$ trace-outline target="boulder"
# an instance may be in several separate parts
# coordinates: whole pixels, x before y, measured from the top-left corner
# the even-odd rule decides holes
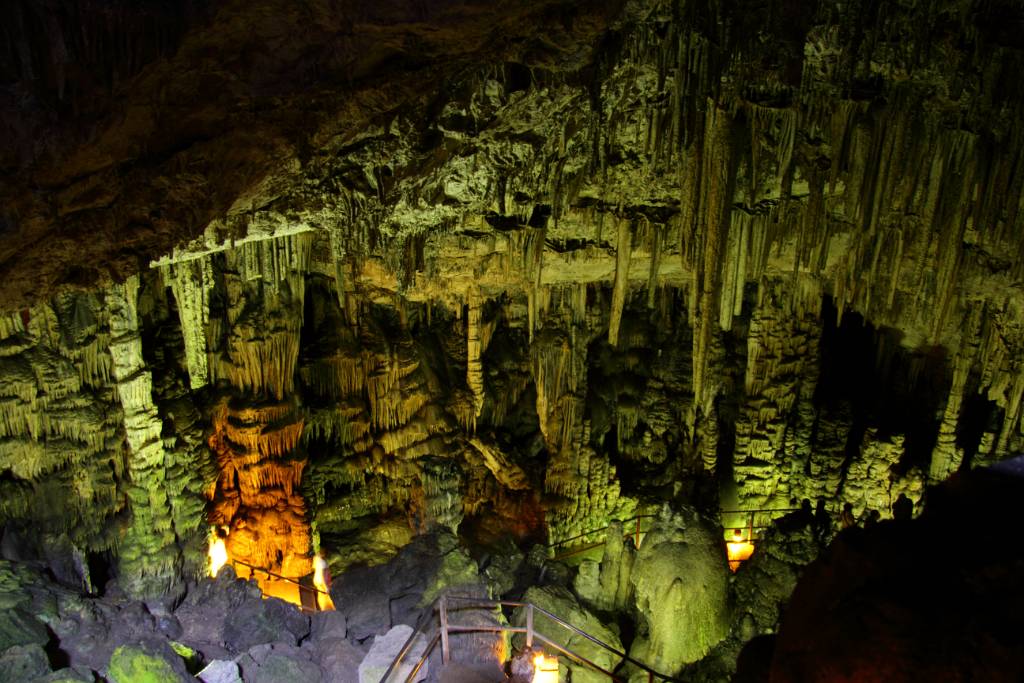
[[[335,639],[323,639],[318,643],[319,663],[325,681],[342,683],[358,680],[358,669],[366,654],[367,650],[351,643],[347,640]]]
[[[480,564],[482,569],[481,573],[489,588],[490,595],[503,596],[513,591],[523,572],[525,557],[511,538],[505,537],[495,543],[488,554]]]
[[[10,609],[0,610],[0,651],[18,645],[44,645],[48,642],[49,638],[45,625],[41,622],[24,607],[20,606]]]
[[[113,683],[181,683],[195,680],[187,672],[182,661],[165,642],[149,641],[131,645],[122,645],[114,650],[107,667],[106,678]]]
[[[29,681],[50,673],[50,667],[46,653],[40,645],[36,644],[17,645],[7,649],[0,656],[0,679],[12,681]]]
[[[412,627],[402,624],[394,627],[385,634],[374,638],[373,644],[358,668],[358,683],[380,683],[385,673],[397,656],[413,632]],[[391,678],[395,680],[405,681],[415,665],[423,655],[429,642],[421,633]],[[415,683],[426,679],[429,669],[426,663],[420,669],[414,680]]]
[[[197,678],[204,683],[241,683],[240,671],[237,662],[226,660],[214,660],[197,674]]]
[[[261,600],[261,594],[255,582],[247,582],[236,578],[231,567],[223,567],[215,579],[204,579],[190,588],[185,598],[175,611],[174,615],[182,626],[182,632],[178,638],[184,642],[220,645],[225,639],[225,618],[243,604],[258,604]],[[205,654],[208,648],[201,647]]]
[[[224,621],[224,643],[229,649],[240,652],[262,643],[280,642],[295,645],[310,632],[309,618],[299,612],[295,606],[275,598],[256,601],[246,601],[229,612]]]
[[[281,643],[265,643],[254,647],[238,658],[237,662],[244,680],[251,683],[274,683],[284,681],[299,681],[311,683],[318,683],[324,679],[320,668],[311,658],[314,650]]]
[[[345,615],[337,611],[316,612],[311,618],[311,638],[316,641],[331,639],[345,639],[347,636],[347,621]]]
[[[450,532],[440,531],[420,536],[400,551],[397,556],[385,564],[372,567],[356,566],[333,580],[331,595],[338,612],[344,615],[347,621],[347,636],[355,640],[363,640],[371,636],[383,634],[394,624],[415,624],[425,608],[431,604],[442,591],[453,588],[461,588],[463,592],[475,590],[480,584],[476,564]]]
[[[639,622],[639,632],[647,635],[637,636],[630,651],[631,657],[664,674],[673,675],[684,665],[701,659],[728,634],[730,620],[729,599],[729,572],[721,532],[694,511],[675,513],[665,509],[641,545],[630,575]]]
[[[839,533],[828,550],[804,570],[784,614],[771,656],[770,671],[763,671],[765,679],[781,683],[814,680],[857,680],[902,683],[921,681],[1009,683],[1021,680],[1024,658],[1020,635],[1024,632],[1024,584],[1020,581],[1024,550],[1003,521],[1019,518],[1020,501],[1024,499],[1024,480],[976,470],[960,473],[929,491],[928,505],[920,517],[911,521],[885,521],[866,528],[851,528]]]
[[[79,670],[70,667],[66,667],[34,679],[32,683],[93,683],[95,677],[92,671],[87,669]]]

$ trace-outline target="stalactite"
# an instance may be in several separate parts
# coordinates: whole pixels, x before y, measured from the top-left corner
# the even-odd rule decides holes
[[[468,305],[467,324],[467,369],[466,382],[473,396],[475,417],[479,417],[485,401],[483,375],[483,366],[481,360],[481,355],[485,347],[481,329],[482,303],[477,297],[471,297]]]
[[[661,258],[663,235],[663,226],[654,226],[653,231],[653,238],[651,250],[651,262],[647,284],[647,308],[654,309],[655,305],[659,271],[661,266]]]
[[[208,358],[207,329],[209,323],[210,293],[214,283],[212,261],[207,257],[201,257],[166,265],[162,271],[165,281],[169,281],[177,303],[185,347],[191,385],[194,390],[207,384],[210,378]]]
[[[713,398],[712,388],[707,376],[707,367],[714,326],[712,322],[717,314],[720,291],[722,250],[728,239],[729,225],[731,149],[730,122],[728,113],[709,105],[704,143],[707,148],[703,155],[700,191],[702,198],[700,205],[706,213],[702,260],[697,283],[699,317],[695,320],[693,382],[696,404],[706,410]]]
[[[632,226],[630,221],[619,218],[618,223],[615,275],[613,287],[608,337],[609,343],[613,346],[618,345],[619,330],[629,288],[629,271],[632,254]]]
[[[523,469],[517,465],[496,446],[485,442],[478,437],[472,437],[469,442],[480,455],[486,467],[501,485],[512,490],[528,490],[530,486],[530,481]]]

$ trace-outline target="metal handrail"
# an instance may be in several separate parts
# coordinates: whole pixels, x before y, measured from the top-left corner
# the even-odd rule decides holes
[[[655,678],[672,683],[682,683],[679,679],[660,673],[635,659],[565,621],[544,609],[525,602],[494,600],[454,595],[446,596],[442,595],[421,616],[415,629],[381,678],[380,683],[385,683],[407,655],[417,637],[424,632],[424,619],[436,609],[440,612],[440,630],[433,637],[405,681],[410,683],[421,668],[440,640],[442,644],[442,659],[446,663],[448,659],[448,632],[484,632],[525,633],[527,637],[527,647],[531,647],[533,638],[539,639],[570,657],[607,675],[614,681],[620,681],[614,674],[587,659],[560,646],[533,629],[533,612],[537,610],[559,625],[589,640],[647,673],[649,682],[653,682]],[[527,627],[497,626],[493,627],[452,625],[447,623],[447,613],[446,600],[469,601],[482,605],[505,607],[526,607],[527,611]],[[754,514],[768,512],[795,512],[803,508],[764,508],[743,510],[722,510],[719,515],[734,514],[749,514],[747,529],[765,529],[772,525],[753,525]],[[547,548],[554,548],[585,537],[608,530],[609,526],[589,531],[549,544]],[[645,514],[618,521],[624,524],[635,521],[637,529],[624,534],[624,538],[636,534],[639,548],[639,519],[658,517],[654,514]],[[604,545],[605,541],[555,557],[566,557]]]
[[[299,580],[281,575],[261,567],[256,566],[240,560],[234,559],[228,559],[233,564],[239,564],[248,568],[253,572],[258,571],[280,580],[295,584],[301,590],[308,590],[317,592],[329,596],[329,593],[320,589],[314,585],[310,586],[301,583]]]
[[[606,532],[611,526],[606,524],[606,526],[581,533],[575,536],[548,544],[547,548],[555,548],[559,546],[564,545],[581,538],[602,532]],[[639,515],[623,520],[618,520],[624,525],[627,523],[637,521],[648,518],[654,518],[658,515],[652,514]],[[629,535],[624,533],[624,537],[632,535],[632,531]]]
[[[409,652],[414,641],[424,630],[424,617],[438,611],[440,625],[439,632],[435,634],[410,673],[405,679],[405,683],[411,682],[440,640],[442,647],[442,662],[447,663],[450,657],[448,633],[490,632],[526,634],[526,648],[532,647],[534,638],[539,640],[580,663],[600,672],[618,683],[623,680],[610,671],[585,657],[556,643],[533,628],[534,612],[539,612],[560,626],[584,638],[617,656],[623,661],[636,667],[647,673],[649,682],[660,680],[672,683],[681,683],[680,679],[659,672],[603,641],[567,622],[550,612],[529,602],[509,601],[454,595],[443,595],[422,614],[417,628],[406,642],[379,682],[385,683]],[[472,603],[478,606],[503,607],[523,607],[527,610],[526,625],[521,627],[500,625],[489,626],[449,624],[447,618],[448,611],[447,606],[448,601],[458,601]]]
[[[428,609],[422,613],[417,621],[417,625],[413,632],[406,641],[382,677],[380,683],[387,681],[389,677],[409,652],[418,636],[422,634],[426,625],[431,622],[426,618],[432,614],[437,603],[436,599]],[[436,640],[440,634],[434,636],[424,655],[417,663],[411,676],[418,672],[426,658],[426,654],[430,652],[436,644]]]
[[[791,512],[800,510],[803,508],[757,508],[755,509],[735,509],[721,510],[719,514],[755,513],[766,512]]]
[[[801,508],[759,508],[757,509],[739,509],[723,510],[719,511],[719,516],[740,514],[747,515],[751,518],[758,513],[785,512],[793,512],[801,510]],[[547,548],[555,548],[585,537],[608,531],[610,524],[600,528],[586,531],[571,537],[548,544]],[[630,522],[638,522],[642,519],[657,518],[657,514],[642,514],[619,521],[624,525]],[[772,526],[768,525],[754,525],[753,528],[762,529]],[[623,533],[624,537],[632,536],[635,532]],[[587,548],[598,547],[602,543],[597,543]],[[641,533],[637,530],[637,534]]]
[[[759,540],[754,537],[754,530],[761,531],[772,527],[777,518],[773,518],[768,524],[755,525],[754,522],[758,514],[763,513],[788,513],[801,511],[803,508],[762,508],[758,509],[746,509],[722,510],[720,513],[721,518],[729,515],[746,517],[746,522],[742,527],[748,530],[749,537],[745,540],[750,541]],[[725,528],[731,528],[740,529],[735,524]]]

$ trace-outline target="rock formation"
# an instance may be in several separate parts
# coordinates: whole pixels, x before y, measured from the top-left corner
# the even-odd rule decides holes
[[[830,537],[845,507],[855,521],[892,518],[896,504],[927,507],[927,488],[961,471],[1002,460],[1024,448],[1024,293],[1024,88],[1023,10],[1011,0],[946,0],[938,3],[529,0],[517,3],[231,3],[51,3],[15,0],[0,15],[0,451],[0,520],[6,557],[44,559],[87,591],[100,592],[109,578],[135,598],[175,597],[205,570],[207,538],[223,533],[230,558],[295,579],[309,574],[318,547],[340,569],[357,560],[380,564],[416,535],[452,532],[483,544],[500,534],[524,543],[574,543],[668,503],[731,529],[763,530],[804,500],[818,505]],[[595,609],[616,611],[652,599],[656,586],[628,581],[633,553],[615,540],[601,564],[586,564],[574,583]],[[716,613],[700,648],[664,662],[677,668],[710,650],[727,618]]]

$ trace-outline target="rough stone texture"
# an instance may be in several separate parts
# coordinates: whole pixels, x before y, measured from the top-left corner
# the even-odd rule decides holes
[[[198,673],[196,677],[205,683],[241,683],[240,672],[237,662],[225,660],[213,660],[208,664]]]
[[[632,587],[630,579],[636,556],[636,549],[633,541],[624,538],[621,524],[614,523],[608,528],[603,554],[599,564],[585,562],[581,564],[574,585],[577,595],[600,611],[609,612],[618,612],[623,611],[632,604]]]
[[[45,625],[23,607],[5,608],[0,619],[0,650],[5,650],[14,646],[23,646],[35,644],[44,645],[49,639]]]
[[[341,612],[335,611],[319,612],[311,616],[310,620],[311,624],[310,637],[315,640],[338,639],[345,639],[347,634],[347,622],[345,616]]]
[[[372,646],[358,667],[358,683],[379,683],[390,665],[395,659],[408,639],[413,635],[414,629],[404,624],[400,624],[390,629],[386,634],[374,637]],[[427,640],[425,636],[420,635],[397,670],[397,679],[404,681],[426,650]],[[426,679],[430,666],[424,665],[414,679],[416,683]]]
[[[489,526],[526,542],[571,540],[670,499],[692,502],[705,513],[822,500],[834,523],[846,502],[859,518],[888,515],[901,494],[921,508],[925,483],[1021,451],[1024,408],[1024,298],[1021,287],[1024,204],[1021,8],[1005,0],[883,3],[829,0],[806,3],[560,0],[333,3],[254,2],[188,3],[12,0],[0,17],[0,173],[0,525],[31,534],[22,560],[44,558],[60,576],[96,593],[88,563],[111,552],[120,590],[136,597],[172,593],[202,573],[208,525],[227,525],[232,556],[297,577],[308,574],[314,546],[345,548],[383,517],[397,523],[361,558],[378,562],[414,533]],[[121,607],[65,600],[31,608],[80,657],[107,650]],[[441,585],[388,586],[366,574],[366,595],[390,600],[385,608],[346,594],[353,635],[364,637],[407,617]],[[611,559],[579,580],[580,592],[609,609],[628,604],[627,568]],[[223,619],[182,627],[211,653],[222,647]],[[471,578],[472,566],[452,554],[440,584]],[[145,615],[124,611],[134,630],[153,630]]]
[[[640,548],[630,578],[634,593],[640,631],[630,650],[631,656],[660,672],[673,675],[685,664],[697,661],[727,635],[730,624],[728,571],[719,532],[691,510],[673,513],[666,508]]]
[[[28,681],[46,675],[50,673],[50,665],[45,651],[37,643],[28,645],[16,645],[5,650],[0,655],[0,671],[5,680],[16,681]]]
[[[283,642],[295,645],[310,632],[309,617],[296,611],[295,607],[277,599],[267,599],[246,601],[225,615],[223,637],[225,645],[230,649],[237,651],[243,651],[260,644],[274,642]]]
[[[445,590],[463,592],[480,590],[477,567],[455,537],[445,531],[418,537],[388,563],[374,567],[358,567],[351,569],[334,582],[331,595],[338,612],[346,616],[349,638],[363,640],[372,635],[378,635],[399,624],[415,625],[424,610]]]
[[[359,647],[347,641],[329,639],[319,642],[320,653],[319,662],[325,681],[344,683],[358,680],[358,669],[365,656],[368,647]]]
[[[280,643],[279,644],[259,646],[238,659],[244,680],[256,683],[275,683],[279,681],[308,681],[312,683],[319,683],[323,678],[322,670],[317,663],[311,660],[307,650]]]
[[[188,674],[182,661],[166,643],[150,642],[144,644],[119,646],[113,653],[106,669],[106,677],[113,683],[182,683],[194,679]]]
[[[305,571],[315,539],[303,521],[310,510],[317,529],[343,533],[370,515],[408,510],[411,528],[454,527],[484,510],[558,541],[631,515],[642,497],[669,485],[725,493],[726,504],[748,507],[810,497],[871,507],[969,463],[1000,459],[1020,446],[1023,385],[1016,359],[1023,307],[1016,281],[1021,232],[1020,44],[1002,31],[1020,17],[1011,5],[968,0],[858,10],[830,0],[799,8],[747,3],[679,7],[665,0],[618,4],[549,0],[479,8],[456,0],[418,13],[398,4],[300,9],[279,0],[202,11],[123,7],[110,15],[79,1],[41,22],[21,0],[8,13],[0,120],[12,143],[0,156],[2,352],[3,517],[72,534],[81,553],[115,549],[155,578],[126,590],[160,592],[167,574],[195,575],[202,564],[202,500],[217,472],[198,464],[194,423],[177,408],[206,386],[233,385],[251,408],[263,393],[307,410],[229,430],[203,395],[201,420],[217,423],[218,522],[232,526],[234,554],[268,562],[281,550],[290,575]],[[108,303],[134,274],[140,282],[138,338],[115,378],[110,336]],[[822,398],[823,360],[834,354],[865,357],[878,391]],[[155,459],[162,448],[170,496],[150,495],[131,483],[135,437]],[[891,487],[843,491],[850,474],[892,476]],[[859,335],[853,320],[873,337],[855,355],[828,337]],[[157,363],[150,389],[131,371],[141,358]],[[42,510],[47,491],[73,491],[59,511]],[[908,405],[932,395],[923,407],[888,410],[887,394]],[[286,548],[267,541],[274,526],[288,528]],[[134,515],[126,539],[115,516],[126,508]],[[849,467],[845,444],[862,448],[860,465]],[[245,446],[232,461],[228,431]],[[292,448],[300,431],[310,463]],[[301,34],[303,49],[280,45]]]
[[[35,679],[34,683],[91,683],[95,680],[91,671],[87,672],[80,672],[66,667]]]
[[[548,611],[567,622],[620,651],[624,649],[618,635],[607,626],[596,616],[578,603],[573,595],[566,589],[554,586],[530,587],[523,596],[524,600]],[[609,651],[551,621],[545,616],[535,613],[534,624],[536,630],[559,645],[592,661],[608,671],[614,671],[622,658]],[[608,680],[607,676],[586,666],[569,661],[565,656],[560,659],[560,667],[571,672],[572,680],[593,683]],[[513,624],[524,627],[526,620],[525,608],[517,608],[513,617]],[[521,649],[526,646],[522,636],[517,634],[515,640]],[[535,640],[535,647],[544,649],[543,643]]]

